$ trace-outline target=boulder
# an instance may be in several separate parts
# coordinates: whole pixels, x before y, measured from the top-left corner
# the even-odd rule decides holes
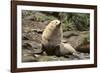
[[[26,50],[30,51],[30,53],[34,54],[38,54],[42,52],[41,47],[42,47],[41,44],[33,41],[29,41],[23,40],[22,43],[22,48],[24,49],[28,49]]]
[[[77,51],[84,52],[88,52],[89,53],[90,48],[89,47],[89,43],[88,38],[89,32],[87,31],[80,31],[82,32],[76,31],[67,31],[63,33],[63,38],[62,42],[66,42],[71,44]]]

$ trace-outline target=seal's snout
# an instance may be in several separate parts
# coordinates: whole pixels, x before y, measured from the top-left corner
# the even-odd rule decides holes
[[[58,24],[61,25],[61,22]]]
[[[58,22],[60,23],[56,26],[61,26],[61,22]]]

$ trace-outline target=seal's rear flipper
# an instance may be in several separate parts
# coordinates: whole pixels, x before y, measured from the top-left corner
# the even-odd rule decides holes
[[[73,53],[73,56],[76,58],[81,59],[81,58],[77,53]]]

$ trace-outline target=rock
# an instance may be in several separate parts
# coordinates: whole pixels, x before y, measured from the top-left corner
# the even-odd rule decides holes
[[[79,53],[81,60],[86,59],[90,59],[90,54],[88,53]]]
[[[69,60],[67,58],[54,56],[41,56],[39,57],[38,58],[39,63],[40,62],[49,61],[62,61]]]
[[[63,37],[68,38],[72,37],[73,36],[79,36],[80,32],[78,31],[65,31],[67,32],[63,32]]]
[[[23,18],[26,20],[34,21],[36,19],[34,15],[32,14]]]
[[[22,46],[24,50],[25,49],[32,51],[30,53],[34,54],[38,54],[42,52],[41,46],[42,48],[41,44],[33,41],[25,41],[27,40],[23,41],[25,40],[21,41],[23,42]]]
[[[26,57],[22,57],[22,62],[37,62],[37,60],[32,56],[24,56]]]
[[[31,32],[29,33],[23,33],[22,39],[25,40],[35,41],[36,42],[41,43],[41,34],[36,32]]]
[[[30,20],[34,18],[33,16],[28,16],[26,17],[22,20],[22,26],[23,24],[22,28],[23,32],[29,32],[35,29],[37,29],[43,31],[45,27],[45,25],[46,27],[49,22],[50,21],[42,21],[44,22],[38,21],[36,21]]]
[[[77,48],[77,52],[78,51],[86,53],[90,53],[90,44],[88,42],[87,44],[83,44],[78,47],[80,48]]]
[[[66,31],[65,33],[64,31],[63,37],[63,41],[61,42],[66,42],[71,44],[77,51],[84,52],[88,52],[89,53],[90,48],[89,47],[89,43],[87,39],[88,37],[89,32],[88,31],[78,32],[80,31],[75,32],[77,31]]]
[[[27,37],[27,33],[23,32],[22,35],[22,40],[29,40],[28,35]]]
[[[33,29],[30,31],[40,33],[42,34],[43,30],[39,29]]]
[[[34,55],[35,54],[31,54],[33,53],[29,50],[23,49],[22,52],[22,62],[36,62],[37,61]]]

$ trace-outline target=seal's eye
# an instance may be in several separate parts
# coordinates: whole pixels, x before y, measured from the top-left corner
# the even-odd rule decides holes
[[[55,23],[58,24],[57,20]]]

